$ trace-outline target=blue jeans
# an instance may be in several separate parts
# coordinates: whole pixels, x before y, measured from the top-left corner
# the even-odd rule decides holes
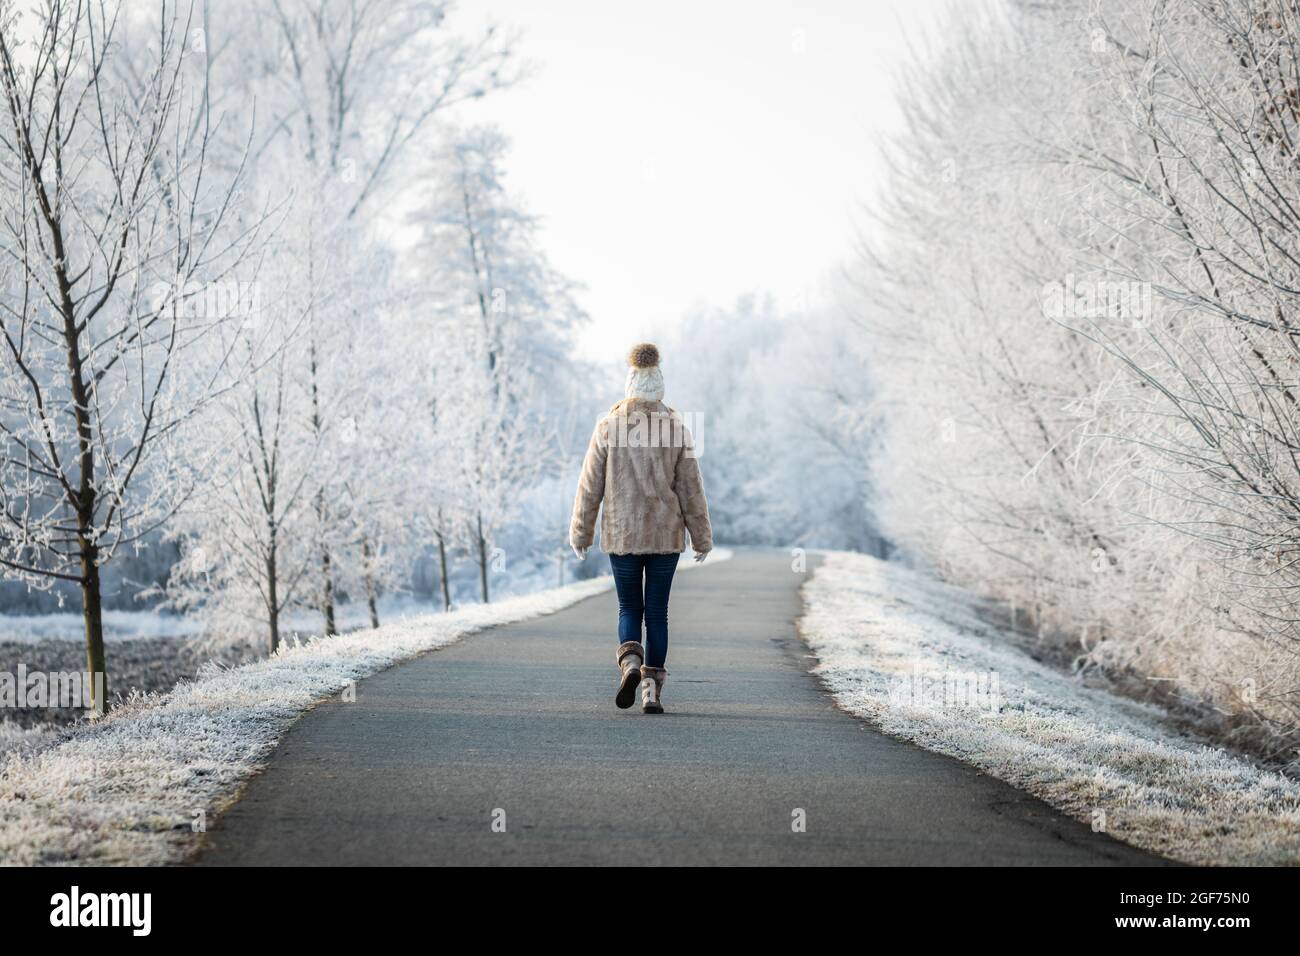
[[[619,605],[619,642],[641,641],[641,629],[643,618],[645,624],[646,666],[662,668],[665,664],[668,642],[668,607],[671,585],[680,555],[676,553],[661,554],[609,554]]]

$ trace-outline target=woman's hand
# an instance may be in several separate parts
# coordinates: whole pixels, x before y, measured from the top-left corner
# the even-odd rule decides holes
[[[584,560],[588,549],[586,548],[580,548],[571,544],[571,549],[579,561]]]
[[[705,551],[706,552],[696,552],[693,556],[694,562],[698,564],[703,562],[706,558],[709,552]]]

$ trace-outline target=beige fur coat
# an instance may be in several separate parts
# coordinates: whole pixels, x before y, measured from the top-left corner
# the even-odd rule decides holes
[[[570,544],[583,550],[593,544],[596,517],[602,506],[601,547],[607,554],[636,554],[682,552],[685,548],[687,530],[696,553],[712,550],[712,534],[702,478],[693,441],[680,416],[660,401],[631,398],[618,403],[595,426],[585,458],[572,513]]]

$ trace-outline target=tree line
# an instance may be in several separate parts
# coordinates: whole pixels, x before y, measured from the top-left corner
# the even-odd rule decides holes
[[[857,268],[859,339],[870,353],[882,439],[873,456],[879,515],[889,536],[955,580],[1009,605],[1016,620],[1069,653],[1078,669],[1129,675],[1254,737],[1262,730],[1278,757],[1289,760],[1300,701],[1300,566],[1296,562],[1300,503],[1299,415],[1300,169],[1295,159],[1300,126],[1297,13],[1290,0],[1056,0],[961,14],[904,82],[905,129],[890,143],[891,177]]]
[[[474,103],[519,81],[514,37],[495,26],[469,37],[449,26],[450,3],[399,0],[234,0],[130,4],[101,0],[0,1],[0,570],[33,589],[75,586],[81,595],[89,671],[105,674],[101,569],[165,538],[180,550],[161,595],[174,607],[204,616],[213,632],[261,632],[268,653],[277,650],[286,613],[313,608],[324,633],[335,633],[340,596],[363,599],[376,626],[379,600],[435,542],[446,604],[450,550],[473,554],[485,601],[496,537],[543,481],[553,480],[577,412],[570,338],[584,316],[536,243],[538,225],[503,181],[506,139],[492,127],[464,125]]]

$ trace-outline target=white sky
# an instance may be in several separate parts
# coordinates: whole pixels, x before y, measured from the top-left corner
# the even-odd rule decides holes
[[[556,267],[588,288],[579,298],[593,320],[582,341],[583,354],[600,360],[679,321],[696,304],[726,305],[746,291],[770,292],[791,303],[815,294],[821,280],[849,256],[859,220],[858,207],[877,187],[876,135],[897,121],[891,82],[896,65],[910,52],[906,39],[933,25],[944,0],[545,0],[463,0],[451,23],[465,31],[489,21],[522,28],[521,55],[537,66],[525,85],[475,104],[465,122],[496,121],[513,140],[507,182],[546,223],[541,242]]]

